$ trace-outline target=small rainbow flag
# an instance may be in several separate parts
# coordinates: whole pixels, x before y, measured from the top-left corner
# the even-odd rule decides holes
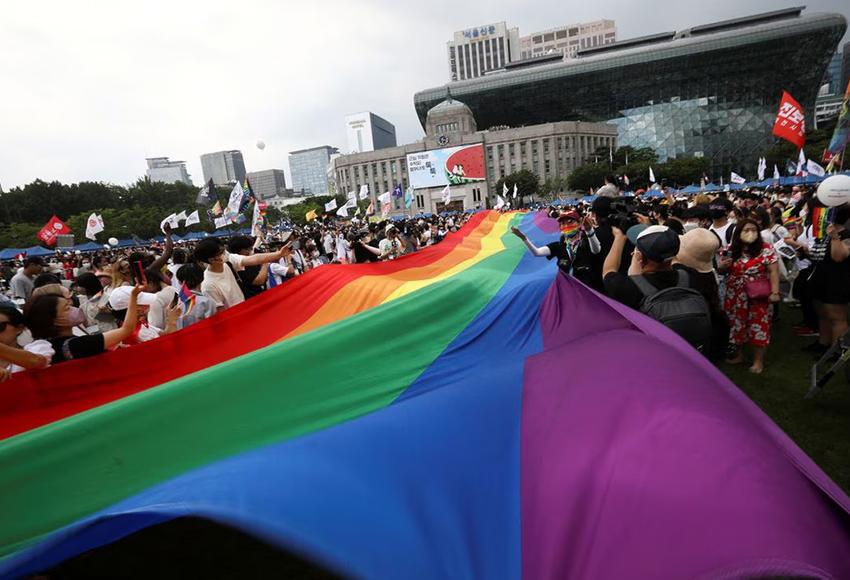
[[[217,217],[221,216],[222,212],[221,202],[217,200],[213,206],[211,210],[212,215],[216,217]]]
[[[195,306],[196,302],[196,298],[194,294],[184,282],[181,287],[178,296],[183,306],[183,317],[187,316]]]
[[[815,207],[812,212],[812,218],[813,234],[816,239],[821,239],[826,237],[827,235],[826,231],[829,224],[831,208],[823,207]]]

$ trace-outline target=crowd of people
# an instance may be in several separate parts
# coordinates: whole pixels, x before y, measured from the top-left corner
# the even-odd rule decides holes
[[[224,240],[210,236],[197,242],[175,244],[168,228],[162,246],[104,250],[93,253],[60,253],[48,260],[36,256],[0,264],[3,291],[0,295],[0,380],[7,380],[13,373],[95,355],[116,348],[129,346],[175,332],[314,269],[329,264],[390,261],[436,243],[465,224],[471,214],[454,214],[369,223],[356,218],[343,221],[327,218],[258,238],[237,235]]]
[[[678,198],[669,193],[648,198],[598,197],[590,204],[548,208],[550,215],[559,221],[561,238],[539,249],[520,230],[513,229],[534,255],[558,260],[560,270],[631,308],[644,312],[674,330],[713,361],[741,364],[750,357],[750,372],[762,373],[780,301],[800,310],[801,317],[793,332],[798,336],[815,338],[803,348],[819,357],[847,332],[850,286],[850,204],[830,209],[827,226],[820,231],[823,208],[816,198],[814,188],[797,187],[755,191],[751,190]]]
[[[560,224],[559,239],[537,248],[520,229],[512,229],[534,255],[556,260],[560,270],[598,291],[665,324],[714,361],[743,362],[748,356],[752,373],[762,373],[780,301],[799,308],[801,318],[794,333],[816,339],[804,348],[819,356],[846,333],[850,283],[850,204],[833,208],[825,231],[816,231],[815,217],[819,204],[812,188],[797,187],[764,191],[739,191],[680,198],[670,195],[647,197],[598,196],[593,202],[543,209]],[[394,259],[437,243],[468,221],[470,213],[393,221],[371,222],[325,218],[263,238],[240,236],[175,245],[169,231],[162,246],[59,255],[49,260],[33,256],[0,265],[5,291],[0,297],[0,380],[8,379],[14,372],[43,367],[150,340],[177,331],[325,264],[374,262]]]

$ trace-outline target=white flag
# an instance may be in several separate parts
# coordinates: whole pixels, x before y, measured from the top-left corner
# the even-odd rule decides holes
[[[178,224],[180,221],[184,221],[187,219],[187,215],[185,210],[182,211],[176,215],[176,219],[178,220]]]
[[[497,202],[494,207],[496,209],[500,209],[505,206],[506,203],[504,199],[499,195],[497,195]]]
[[[337,208],[337,204],[336,199],[332,199],[331,201],[326,203],[324,207],[325,208],[325,212],[330,212]]]
[[[450,186],[447,184],[442,192],[442,199],[444,204],[448,205],[451,201],[451,195]]]
[[[346,202],[343,207],[347,209],[349,209],[357,207],[357,203],[356,199],[353,197]],[[356,192],[352,192],[350,193],[354,193]]]
[[[347,199],[349,200],[356,199],[357,194],[356,192],[352,190],[347,193]]]
[[[336,213],[337,216],[346,218],[348,217],[348,213],[347,209],[349,205],[345,204],[338,209]]]
[[[517,197],[518,191],[517,184],[514,184],[512,196],[515,199]]]
[[[655,183],[656,181],[654,173],[652,168],[650,165],[649,170],[649,180],[651,183]]]
[[[237,182],[234,187],[230,195],[228,203],[223,213],[223,217],[227,217],[231,221],[235,219],[239,212],[244,194],[244,190],[241,184]]]
[[[817,176],[821,177],[825,175],[825,169],[817,163],[811,160],[808,160],[806,166],[808,173]]]
[[[104,225],[101,218],[94,213],[88,218],[86,232],[85,236],[89,239],[94,240],[96,239],[96,234],[102,232],[104,228]]]
[[[230,222],[230,220],[226,217],[222,216],[214,219],[214,224],[217,230],[218,229],[219,229],[227,226]]]
[[[773,179],[778,181],[780,178],[780,174],[777,166],[775,163],[774,168]]]
[[[798,161],[796,173],[798,175],[807,176],[806,163],[806,158],[802,147],[799,152],[799,156]]]
[[[507,185],[504,183],[503,184],[503,191],[502,193],[506,198],[509,192]]]
[[[623,177],[623,181],[626,186],[630,185],[629,176],[624,174]]]
[[[184,224],[187,228],[188,226],[200,223],[199,213],[197,209],[195,211],[188,215]]]
[[[360,200],[364,200],[368,199],[369,195],[369,190],[368,185],[365,184],[360,186],[359,197]]]
[[[746,179],[742,177],[734,172],[731,173],[730,182],[733,183],[738,184],[742,184],[746,183]]]
[[[390,203],[391,199],[391,194],[390,192],[386,192],[378,196],[378,201],[382,204],[386,204]]]
[[[160,227],[162,232],[166,234],[164,227],[167,223],[170,225],[172,229],[179,227],[179,223],[176,218],[177,218],[176,214],[172,213],[163,220],[162,221]]]
[[[255,200],[254,203],[252,218],[251,235],[254,237],[258,237],[262,235],[261,227],[262,223],[262,219],[259,201]]]
[[[764,158],[759,158],[758,169],[757,167],[758,179],[759,181],[763,181],[765,179],[766,161]]]

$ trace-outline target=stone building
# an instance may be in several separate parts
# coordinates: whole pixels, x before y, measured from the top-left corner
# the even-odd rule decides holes
[[[599,147],[616,149],[617,127],[609,124],[566,121],[514,128],[495,128],[479,131],[470,108],[450,96],[435,106],[427,113],[425,138],[415,143],[376,151],[340,156],[332,160],[332,171],[337,193],[359,191],[362,185],[368,186],[370,197],[378,208],[377,196],[391,191],[399,185],[404,192],[411,184],[407,157],[421,158],[423,153],[430,152],[440,159],[449,156],[444,153],[458,147],[481,145],[482,171],[471,179],[460,179],[449,185],[452,202],[448,208],[443,204],[444,184],[420,188],[414,179],[414,201],[411,208],[404,208],[403,198],[393,198],[392,214],[437,212],[447,209],[473,209],[477,207],[492,207],[496,199],[495,184],[501,178],[524,169],[534,172],[542,183],[549,179],[566,177],[572,170],[586,162]],[[454,181],[450,173],[457,168],[451,166],[434,168],[434,175],[444,172]]]

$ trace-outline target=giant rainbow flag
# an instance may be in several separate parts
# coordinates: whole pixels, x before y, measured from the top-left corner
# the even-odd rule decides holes
[[[482,212],[440,244],[387,264],[322,267],[185,331],[134,347],[18,376],[0,388],[0,577],[27,576],[165,521],[191,516],[233,528],[348,576],[370,578],[722,578],[767,575],[850,578],[850,500],[803,452],[726,378],[668,330],[561,275],[552,262],[531,256],[508,229],[517,224],[539,245],[557,237],[557,225],[541,214]]]

